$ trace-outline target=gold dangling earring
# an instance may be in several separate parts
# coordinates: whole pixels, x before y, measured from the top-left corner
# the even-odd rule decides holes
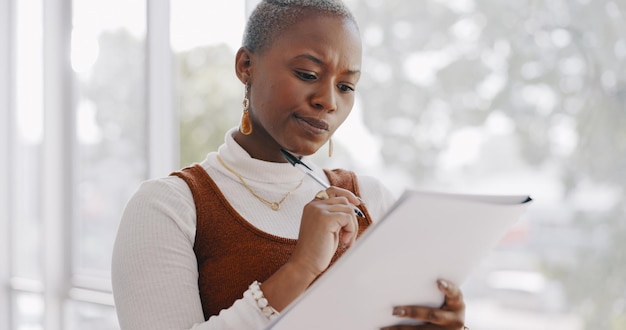
[[[251,121],[249,116],[249,112],[250,102],[248,97],[249,91],[249,86],[250,85],[246,84],[244,98],[242,104],[243,108],[243,112],[241,120],[240,132],[245,135],[250,135],[252,132],[252,126]]]
[[[329,138],[328,143],[328,156],[331,157],[332,157],[333,153],[333,145],[332,138]]]

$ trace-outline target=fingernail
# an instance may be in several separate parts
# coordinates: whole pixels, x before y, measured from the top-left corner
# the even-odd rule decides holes
[[[356,197],[359,201],[361,205],[362,203],[364,205],[365,204],[363,200],[359,197],[358,196]]]
[[[405,316],[406,314],[406,310],[404,308],[400,307],[394,307],[393,310],[392,314],[396,316]]]
[[[448,289],[449,287],[449,283],[447,281],[440,279],[438,280],[437,281],[437,282],[440,288],[443,289]]]

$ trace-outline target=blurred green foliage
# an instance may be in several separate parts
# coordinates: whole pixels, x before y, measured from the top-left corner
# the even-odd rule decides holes
[[[238,124],[242,109],[241,104],[243,97],[243,86],[236,78],[234,68],[234,53],[226,44],[215,46],[201,47],[176,55],[177,75],[176,85],[177,101],[180,113],[180,161],[181,167],[197,162],[202,161],[208,152],[216,150],[223,141],[226,130]]]

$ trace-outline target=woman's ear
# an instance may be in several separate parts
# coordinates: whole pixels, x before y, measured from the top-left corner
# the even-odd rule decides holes
[[[250,73],[252,61],[252,53],[245,47],[241,47],[237,52],[235,59],[235,68],[236,74],[238,78],[242,83],[247,84],[250,79],[251,74]]]

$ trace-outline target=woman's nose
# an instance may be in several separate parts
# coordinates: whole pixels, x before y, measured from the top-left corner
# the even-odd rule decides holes
[[[332,111],[336,110],[336,98],[335,94],[336,92],[334,86],[330,83],[326,84],[320,84],[316,91],[311,100],[312,104],[316,109],[328,111]]]

